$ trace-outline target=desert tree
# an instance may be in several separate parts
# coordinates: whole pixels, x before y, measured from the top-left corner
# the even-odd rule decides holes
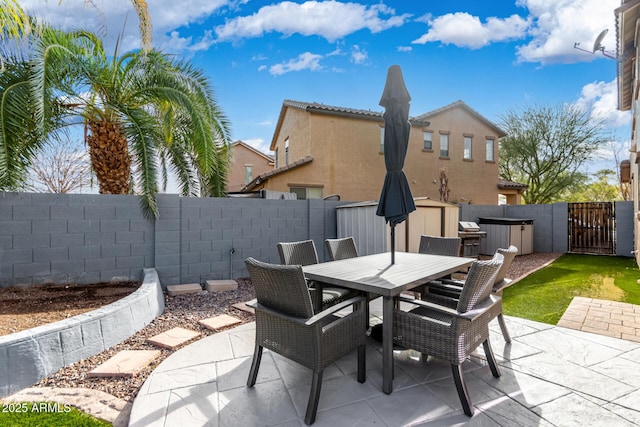
[[[79,141],[75,141],[67,134],[64,138],[50,139],[37,154],[35,159],[28,172],[29,179],[25,185],[25,189],[32,192],[55,193],[63,194],[81,192],[92,187],[92,179],[90,161],[86,150]]]
[[[499,176],[504,179],[527,184],[528,188],[523,195],[523,200],[529,204],[545,204],[563,200],[563,196],[586,183],[586,176],[583,170],[584,165],[593,157],[606,140],[603,135],[602,121],[594,118],[574,105],[563,104],[554,106],[545,105],[541,106],[527,107],[520,111],[512,109],[501,117],[500,125],[507,135],[500,140],[499,149]]]

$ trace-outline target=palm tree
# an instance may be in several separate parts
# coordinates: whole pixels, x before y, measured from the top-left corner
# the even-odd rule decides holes
[[[30,131],[43,138],[56,129],[79,122],[73,118],[81,118],[85,128],[85,139],[101,193],[112,194],[139,193],[144,214],[149,218],[157,216],[158,174],[165,184],[169,170],[177,177],[182,195],[218,196],[223,194],[228,166],[229,122],[216,102],[211,86],[201,71],[191,65],[156,50],[128,53],[107,58],[100,39],[90,32],[66,32],[43,26],[33,41],[33,50],[28,64],[20,63],[28,72],[27,79],[11,86],[0,86],[0,159],[0,186],[5,187],[4,176],[12,176],[5,152],[26,144],[28,149],[22,149],[25,165],[33,158],[32,153],[38,149],[37,137],[24,144],[18,131],[21,123],[35,123],[38,131]],[[4,102],[18,92],[29,92],[17,105],[8,105]]]

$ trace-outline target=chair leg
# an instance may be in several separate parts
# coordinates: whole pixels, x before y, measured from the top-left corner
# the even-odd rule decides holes
[[[251,367],[249,375],[247,382],[247,387],[254,387],[257,377],[262,355],[263,347],[257,344],[256,344],[255,348]]]
[[[452,372],[458,395],[462,405],[465,414],[469,416],[473,416],[474,410],[469,397],[463,377],[462,366],[451,364]]]
[[[510,335],[507,329],[502,312],[498,315],[498,319],[501,330],[506,343],[511,343],[511,340]]]
[[[357,353],[358,360],[357,377],[359,383],[364,383],[366,379],[366,345],[362,345],[358,346]]]
[[[497,364],[490,344],[489,339],[486,339],[483,343],[484,352],[493,376],[496,378],[500,377],[501,373],[500,372]]]
[[[305,417],[305,424],[310,425],[314,423],[317,411],[320,394],[321,390],[323,371],[313,372],[313,376],[311,389]]]

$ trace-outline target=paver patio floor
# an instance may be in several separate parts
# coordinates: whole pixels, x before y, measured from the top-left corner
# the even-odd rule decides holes
[[[371,339],[367,348],[367,381],[361,384],[356,381],[356,354],[350,353],[325,370],[317,417],[314,426],[370,425],[383,426],[448,426],[452,425],[523,426],[627,426],[640,425],[640,343],[506,316],[506,320],[512,339],[512,344],[505,344],[496,321],[491,324],[491,341],[502,375],[499,379],[492,376],[480,346],[477,356],[464,363],[465,378],[476,413],[472,419],[464,415],[453,382],[449,365],[430,357],[425,364],[413,351],[395,351],[394,392],[388,396],[381,391],[382,375],[381,344]],[[248,323],[199,340],[179,350],[160,364],[143,385],[134,402],[130,420],[132,426],[302,426],[311,380],[311,371],[270,351],[264,351],[257,383],[252,389],[245,387],[254,347],[255,323]],[[371,302],[371,315],[380,316],[381,305],[380,299]]]

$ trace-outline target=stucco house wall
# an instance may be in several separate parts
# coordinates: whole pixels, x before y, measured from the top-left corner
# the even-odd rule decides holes
[[[227,189],[228,192],[238,192],[250,181],[257,176],[272,169],[274,165],[273,159],[269,155],[262,153],[256,149],[241,141],[236,141],[230,145],[231,153],[231,161],[228,178]],[[246,179],[246,166],[251,166],[251,176],[249,180]]]
[[[280,116],[279,123],[274,133],[271,149],[277,152],[279,168],[284,166],[285,141],[289,140],[289,163],[310,155],[312,160],[298,167],[293,167],[270,176],[248,190],[265,189],[277,191],[289,191],[294,187],[320,187],[322,197],[338,193],[343,200],[357,201],[378,200],[385,173],[384,154],[381,150],[382,131],[384,124],[382,113],[316,104],[309,104],[285,100]],[[498,195],[502,193],[498,185],[498,140],[505,133],[460,100],[445,107],[410,119],[411,128],[408,152],[404,169],[415,197],[427,197],[440,200],[439,175],[442,168],[449,180],[449,200],[463,203],[498,204]],[[449,157],[440,157],[440,133],[449,134]],[[472,159],[463,159],[464,136],[472,137]],[[486,161],[486,138],[494,141],[493,161]],[[424,150],[423,132],[432,132],[432,150]]]

